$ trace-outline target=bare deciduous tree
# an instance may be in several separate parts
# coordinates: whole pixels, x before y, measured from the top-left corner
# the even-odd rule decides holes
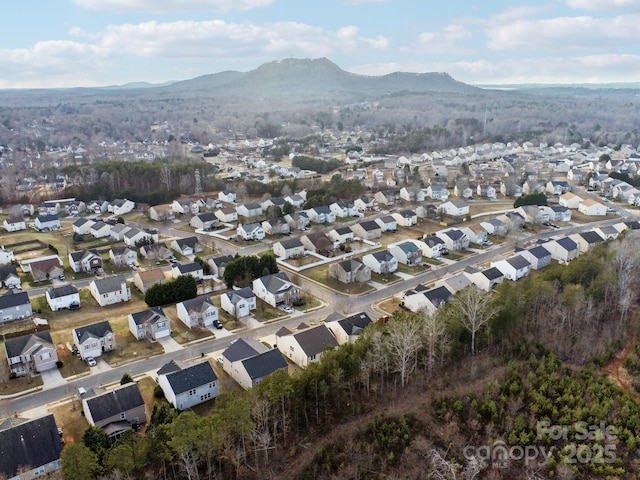
[[[420,323],[416,317],[408,317],[394,324],[395,328],[385,334],[385,341],[387,350],[390,356],[390,363],[396,372],[400,374],[402,388],[406,386],[408,376],[415,371],[417,364],[417,355],[421,347],[420,331],[422,327]]]
[[[471,334],[471,354],[475,356],[475,339],[476,335],[498,312],[498,308],[492,301],[492,293],[483,291],[474,285],[472,285],[462,290],[455,295],[450,302],[451,307],[454,313],[461,323]]]

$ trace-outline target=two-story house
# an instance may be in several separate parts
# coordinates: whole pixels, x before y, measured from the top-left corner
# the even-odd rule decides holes
[[[171,331],[169,318],[164,313],[162,307],[153,307],[146,310],[130,314],[128,316],[129,329],[136,339],[146,339],[150,341],[156,341],[160,338],[168,337]]]
[[[221,357],[223,369],[227,373],[244,389],[249,389],[260,383],[266,376],[270,375],[279,370],[288,370],[288,366],[286,361],[278,349],[268,349],[265,345],[258,341],[251,339],[240,338],[235,341],[222,353]]]
[[[9,366],[11,372],[19,376],[30,375],[57,368],[56,362],[58,361],[57,349],[48,330],[5,339],[5,350]]]
[[[324,323],[313,327],[309,327],[302,323],[297,329],[293,331],[285,327],[283,327],[276,332],[276,346],[281,353],[299,366],[303,368],[313,362],[318,362],[324,352],[328,349],[335,349],[339,344]]]
[[[74,342],[82,359],[89,357],[99,357],[105,352],[116,350],[116,336],[109,322],[106,320],[97,323],[77,328],[73,330],[73,336]]]
[[[89,389],[81,398],[84,416],[89,424],[103,429],[112,441],[116,440],[126,432],[146,422],[147,418],[146,406],[137,383],[127,383],[109,391],[99,391],[95,389]]]
[[[203,252],[203,246],[195,235],[190,237],[176,239],[172,241],[170,245],[173,250],[184,256],[189,256],[197,254]]]
[[[97,251],[93,250],[85,250],[69,253],[69,264],[72,270],[77,273],[84,272],[90,273],[102,268],[102,257]]]
[[[280,258],[285,259],[302,256],[305,250],[302,241],[297,237],[279,241],[274,243],[272,248],[273,252],[276,256]]]
[[[279,272],[271,275],[264,276],[254,280],[252,285],[252,289],[256,296],[275,308],[278,304],[285,304],[290,305],[301,298],[300,288],[291,282],[285,272]]]
[[[354,235],[362,239],[367,240],[373,240],[381,237],[382,233],[382,228],[376,221],[372,220],[366,220],[351,226],[351,230],[353,231]]]
[[[218,379],[211,365],[208,361],[204,361],[188,366],[181,366],[172,360],[159,369],[157,373],[157,383],[162,389],[166,399],[172,406],[178,410],[185,410],[209,400],[217,397],[219,393]]]
[[[412,266],[420,265],[422,262],[422,251],[414,242],[406,241],[401,243],[390,246],[389,249],[390,253],[401,263],[405,265]]]
[[[43,214],[45,215],[39,215],[35,220],[35,227],[39,232],[48,231],[59,230],[61,227],[60,221],[57,215]]]
[[[214,321],[218,320],[218,309],[213,303],[211,299],[207,296],[202,296],[180,302],[176,304],[177,314],[178,318],[189,328],[199,327],[208,328],[212,326]]]
[[[23,216],[11,216],[4,219],[3,224],[4,229],[8,232],[12,232],[24,230],[26,229],[26,223]]]
[[[501,260],[491,262],[491,267],[495,267],[502,272],[505,278],[510,280],[517,281],[529,274],[531,267],[531,263],[521,255],[514,255],[514,256]]]
[[[91,294],[100,306],[105,306],[131,300],[131,293],[125,277],[121,275],[93,279],[90,283],[89,286]]]
[[[340,346],[346,343],[352,343],[360,337],[366,327],[372,323],[373,323],[370,317],[364,312],[360,312],[344,318],[326,319],[325,321],[325,325],[333,335]]]
[[[375,273],[385,275],[395,272],[398,268],[398,259],[387,250],[384,250],[370,254],[364,255],[362,259],[363,263]]]
[[[355,258],[352,258],[335,263],[330,264],[328,270],[328,275],[342,283],[362,283],[370,281],[371,277],[371,269],[360,260]]]
[[[259,241],[265,239],[265,231],[260,223],[252,223],[248,224],[239,224],[237,228],[237,234],[242,240],[249,241]]]
[[[155,268],[147,270],[140,270],[136,271],[133,275],[133,281],[135,286],[141,293],[145,293],[150,287],[156,284],[161,284],[166,282],[166,276],[161,268]]]
[[[18,291],[11,289],[0,296],[0,320],[2,323],[18,319],[21,319],[29,317],[33,315],[32,307],[27,292]]]
[[[51,287],[46,290],[45,295],[47,303],[52,311],[58,311],[64,309],[75,309],[80,308],[81,305],[79,291],[74,285],[68,284],[64,285]]]
[[[229,291],[221,295],[221,308],[234,318],[238,319],[249,315],[251,311],[256,309],[256,296],[249,286],[241,289]]]
[[[172,277],[175,279],[183,275],[189,275],[193,276],[197,283],[201,283],[204,277],[203,266],[198,262],[188,262],[186,263],[174,263],[171,270]]]
[[[112,247],[109,251],[109,256],[111,264],[115,266],[120,266],[120,267],[132,264],[135,264],[138,258],[137,252],[133,249],[129,247],[125,246],[118,246],[116,247]]]

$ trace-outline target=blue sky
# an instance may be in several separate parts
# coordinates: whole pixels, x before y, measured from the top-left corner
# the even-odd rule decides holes
[[[395,71],[420,72],[446,72],[465,83],[588,83],[640,81],[640,0],[555,0],[536,2],[493,0],[450,0],[442,2],[419,0],[22,0],[4,4],[2,19],[2,43],[0,47],[0,88],[99,86],[141,81],[159,83],[229,70],[250,71],[264,63],[289,57],[300,58],[327,57],[345,71],[377,76]]]

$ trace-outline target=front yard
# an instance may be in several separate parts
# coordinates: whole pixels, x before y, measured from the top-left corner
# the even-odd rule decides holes
[[[363,294],[369,292],[375,288],[366,283],[355,283],[347,284],[340,282],[336,279],[329,277],[328,272],[329,265],[325,264],[320,266],[311,268],[300,273],[303,275],[334,290],[349,294]]]

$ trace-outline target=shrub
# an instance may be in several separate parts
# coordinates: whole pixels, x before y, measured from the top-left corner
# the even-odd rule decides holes
[[[62,368],[64,364],[63,365],[63,361],[59,360],[57,362],[56,360],[56,365],[58,369],[61,369]]]
[[[156,385],[154,388],[153,394],[155,398],[160,399],[164,398],[164,393],[162,388],[160,385]]]

